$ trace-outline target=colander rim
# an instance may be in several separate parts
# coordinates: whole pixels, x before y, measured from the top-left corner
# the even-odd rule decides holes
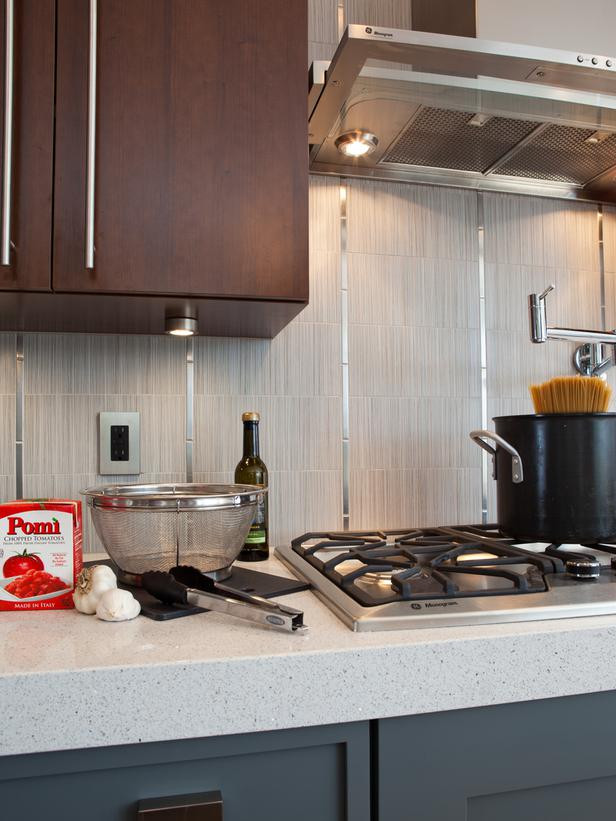
[[[208,510],[230,508],[234,509],[255,505],[268,491],[267,487],[239,484],[166,483],[164,484],[119,484],[87,488],[79,492],[87,499],[88,506],[99,508],[131,509],[180,510],[203,509]]]

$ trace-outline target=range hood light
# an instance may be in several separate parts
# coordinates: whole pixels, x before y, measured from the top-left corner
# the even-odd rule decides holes
[[[368,155],[378,146],[378,138],[372,133],[359,130],[352,130],[341,135],[334,141],[338,151],[348,157],[356,158]]]
[[[184,337],[193,336],[198,332],[198,323],[195,318],[185,317],[168,317],[165,321],[165,331],[167,334]]]

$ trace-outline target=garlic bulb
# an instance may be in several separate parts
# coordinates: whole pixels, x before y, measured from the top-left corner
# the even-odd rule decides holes
[[[73,600],[77,610],[86,614],[95,614],[99,599],[105,591],[117,588],[117,579],[112,569],[105,565],[96,565],[88,568],[83,568],[79,575],[76,588],[73,594]]]
[[[96,610],[96,616],[100,619],[107,621],[121,621],[133,619],[140,613],[140,604],[129,591],[121,589],[110,589],[103,593],[98,602]]]

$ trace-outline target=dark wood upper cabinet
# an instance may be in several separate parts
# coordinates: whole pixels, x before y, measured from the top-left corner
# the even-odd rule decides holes
[[[308,296],[308,201],[306,87],[306,0],[97,0],[94,208],[94,267],[86,268],[86,201],[88,126],[89,4],[84,0],[57,0],[56,140],[53,279],[54,292],[148,295],[305,302]]]
[[[0,114],[2,147],[8,135],[13,136],[9,164],[4,164],[4,150],[0,151],[1,170],[0,191],[10,183],[7,200],[0,195],[1,222],[8,218],[10,246],[9,264],[0,264],[0,290],[21,291],[50,291],[51,285],[53,152],[55,37],[55,0],[14,0],[12,25],[7,16],[10,4],[3,1],[0,13],[2,28],[0,34]],[[12,77],[6,73],[7,46],[11,37],[13,42],[12,56],[9,48],[9,61],[12,65]],[[12,128],[10,115],[12,94]],[[10,91],[7,99],[7,84]]]

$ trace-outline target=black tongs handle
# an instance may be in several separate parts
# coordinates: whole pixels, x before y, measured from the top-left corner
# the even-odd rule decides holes
[[[187,591],[187,587],[175,579],[171,573],[156,571],[149,571],[141,574],[141,584],[144,589],[161,601],[170,604],[188,604]]]

